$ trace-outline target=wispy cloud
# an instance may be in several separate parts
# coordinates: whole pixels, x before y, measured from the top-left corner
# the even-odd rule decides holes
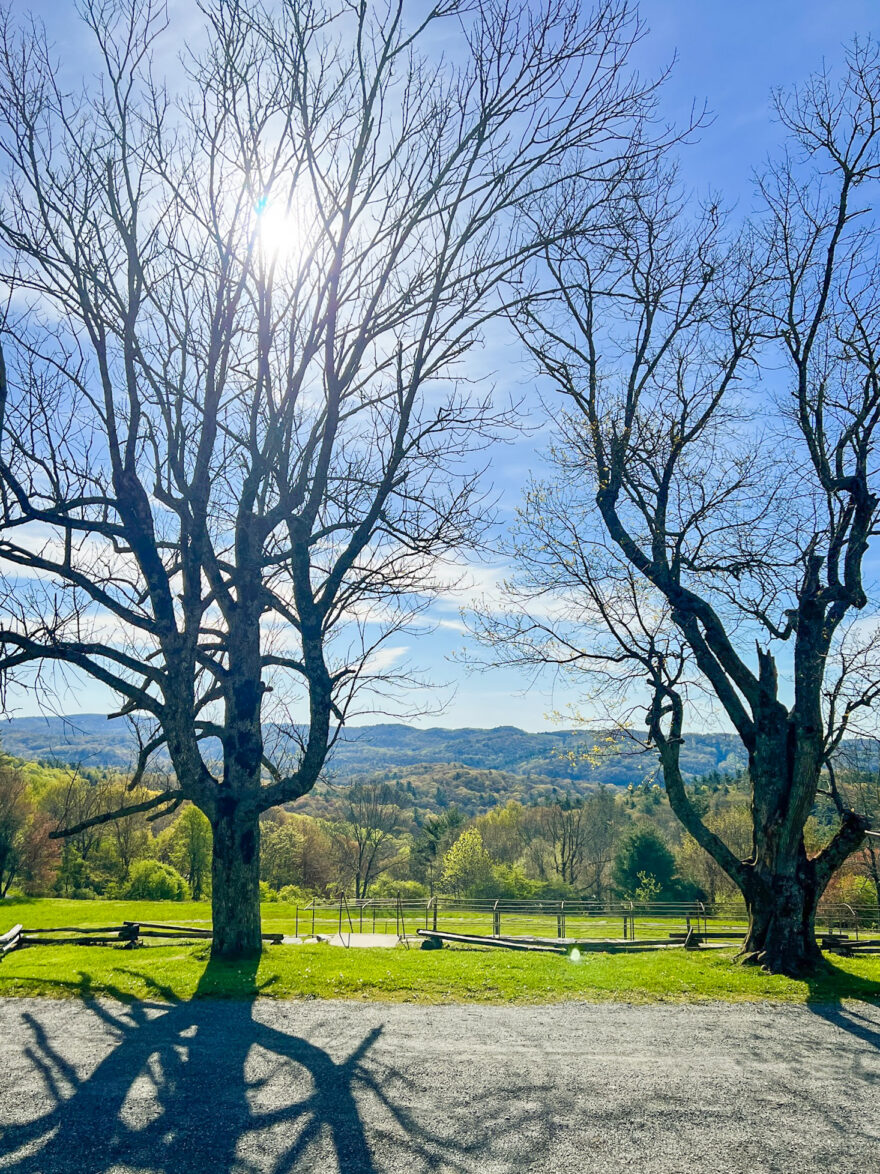
[[[364,668],[367,673],[378,674],[388,670],[409,652],[409,645],[390,646],[390,645],[381,647],[372,652],[365,663]]]

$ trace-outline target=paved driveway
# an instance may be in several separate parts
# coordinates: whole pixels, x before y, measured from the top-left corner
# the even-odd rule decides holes
[[[615,1174],[619,1171],[689,1174],[708,1172],[868,1174],[880,1167],[880,1010],[861,1006],[813,1009],[739,1005],[680,1006],[564,1005],[545,1008],[454,1006],[437,1008],[313,1001],[301,1003],[258,1001],[123,1005],[100,1001],[7,1000],[0,1002],[0,1170],[57,1174],[121,1174],[127,1172],[278,1174],[294,1171],[353,1174],[540,1171]]]

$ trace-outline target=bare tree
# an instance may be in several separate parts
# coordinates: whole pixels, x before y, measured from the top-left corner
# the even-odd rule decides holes
[[[601,231],[580,232],[547,250],[542,278],[523,317],[522,330],[542,368],[571,404],[556,454],[556,482],[532,487],[522,517],[520,616],[485,623],[483,633],[510,660],[553,663],[580,673],[626,725],[634,707],[644,707],[650,744],[658,749],[669,802],[686,828],[743,892],[751,919],[743,957],[792,974],[821,963],[814,931],[815,907],[833,872],[863,841],[868,820],[849,808],[834,784],[834,752],[878,698],[876,643],[869,624],[846,625],[869,605],[861,568],[877,523],[876,448],[880,423],[880,252],[871,201],[880,172],[880,61],[876,44],[855,44],[838,83],[825,72],[791,95],[777,95],[777,111],[789,134],[788,151],[760,180],[761,213],[740,242],[726,243],[718,205],[692,209],[668,167],[637,178]],[[737,732],[748,754],[753,846],[745,860],[703,821],[685,789],[679,758],[686,723],[722,712]],[[828,789],[838,807],[840,824],[828,847],[809,859],[803,830],[819,789]]]
[[[580,882],[581,891],[600,901],[605,895],[609,882],[608,875],[617,845],[628,820],[612,789],[606,786],[600,786],[596,793],[584,800],[585,820],[583,831],[583,864]]]
[[[529,810],[521,836],[530,867],[543,880],[549,872],[561,881],[596,899],[602,898],[607,882],[607,875],[626,817],[611,788],[600,786],[596,793],[583,797],[565,795]]]
[[[552,802],[541,808],[541,819],[540,824],[551,858],[554,872],[563,883],[575,887],[580,880],[584,861],[586,822],[588,818],[583,799],[566,795],[560,800]]]
[[[348,788],[340,810],[341,822],[334,826],[334,840],[344,876],[353,880],[356,899],[366,898],[370,884],[385,870],[403,857],[396,838],[406,827],[405,813],[398,794],[386,783],[357,782]]]
[[[387,684],[385,643],[430,597],[435,560],[472,547],[484,516],[475,496],[480,452],[501,422],[489,398],[474,395],[458,366],[500,304],[499,281],[535,247],[533,227],[519,211],[566,173],[590,179],[597,200],[645,147],[632,130],[653,99],[625,65],[640,28],[624,0],[601,0],[591,14],[578,3],[442,0],[405,19],[402,1],[283,0],[271,10],[233,0],[206,5],[207,47],[187,57],[178,93],[153,75],[152,51],[172,37],[160,0],[86,0],[83,13],[97,45],[100,79],[73,97],[60,86],[44,36],[30,28],[20,37],[7,17],[0,40],[0,143],[6,179],[0,222],[1,270],[10,292],[2,327],[6,366],[0,368],[0,493],[2,497],[2,673],[55,666],[86,673],[115,692],[143,739],[134,787],[159,750],[171,759],[174,781],[148,801],[155,813],[191,799],[212,821],[214,952],[231,956],[259,950],[259,813],[308,792],[356,699]],[[276,746],[265,743],[262,722],[299,704],[308,716]],[[424,51],[443,32],[464,64],[457,68]]]

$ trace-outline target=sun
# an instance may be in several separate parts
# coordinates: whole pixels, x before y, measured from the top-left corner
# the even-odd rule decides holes
[[[287,266],[295,262],[302,255],[304,242],[304,230],[302,210],[291,207],[289,203],[280,201],[274,202],[263,196],[255,205],[257,220],[257,232],[260,250],[267,261],[279,263]]]

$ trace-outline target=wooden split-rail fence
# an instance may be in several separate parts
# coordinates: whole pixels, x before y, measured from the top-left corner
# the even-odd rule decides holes
[[[880,954],[880,938],[859,938],[857,931],[855,936],[834,932],[820,935],[820,945],[823,950],[845,956],[856,956],[872,954]]]
[[[197,927],[126,921],[120,925],[91,927],[62,926],[33,929],[26,928],[19,924],[0,936],[0,960],[15,949],[27,947],[59,945],[78,945],[85,946],[108,945],[119,945],[125,948],[133,948],[146,938],[166,939],[211,940],[213,936],[212,929]],[[262,933],[263,940],[275,944],[281,943],[284,935],[280,933]]]
[[[512,950],[569,955],[575,950],[581,954],[589,952],[616,953],[628,953],[675,948],[696,949],[709,945],[741,940],[743,936],[741,928],[707,933],[690,925],[686,931],[669,933],[666,937],[636,939],[633,935],[620,938],[548,938],[521,936],[511,937],[498,934],[480,935],[419,928],[416,933],[423,939],[423,948],[440,948],[445,942],[493,947]]]

